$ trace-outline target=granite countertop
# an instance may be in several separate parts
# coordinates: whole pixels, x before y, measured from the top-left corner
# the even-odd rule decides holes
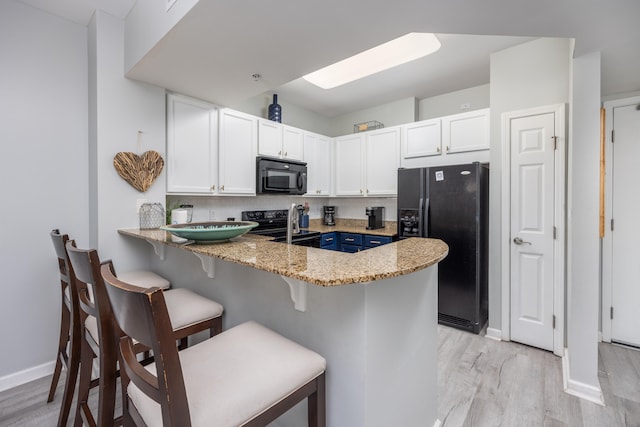
[[[335,218],[336,225],[332,226],[328,226],[324,224],[322,219],[310,219],[308,230],[313,231],[317,231],[322,233],[337,232],[344,232],[364,234],[383,236],[393,237],[397,236],[397,221],[384,221],[384,228],[370,230],[366,228],[368,223],[367,220],[357,219],[349,219]]]
[[[448,253],[448,246],[440,239],[418,238],[409,238],[353,254],[274,242],[267,237],[246,234],[221,243],[209,244],[184,244],[173,242],[171,234],[159,229],[142,230],[138,229],[119,229],[119,234],[161,243],[196,253],[248,266],[321,286],[334,286],[369,282],[408,274],[428,267],[441,261]]]

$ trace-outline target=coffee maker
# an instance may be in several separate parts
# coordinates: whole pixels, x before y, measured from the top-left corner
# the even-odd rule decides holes
[[[323,206],[324,216],[324,225],[332,226],[335,225],[335,214],[336,210],[335,206]]]
[[[368,224],[366,228],[369,230],[383,228],[384,226],[383,221],[384,223],[383,213],[384,215],[384,207],[366,207],[366,214],[368,217]]]

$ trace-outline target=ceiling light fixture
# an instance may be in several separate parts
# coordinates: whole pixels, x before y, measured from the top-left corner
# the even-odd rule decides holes
[[[311,83],[324,89],[331,89],[342,85],[420,58],[435,52],[440,48],[441,44],[433,33],[410,33],[355,55],[306,75],[302,77]]]

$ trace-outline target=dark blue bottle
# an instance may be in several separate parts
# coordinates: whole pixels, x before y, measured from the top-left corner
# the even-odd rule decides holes
[[[270,120],[281,123],[282,121],[282,111],[281,107],[277,102],[277,94],[273,94],[273,103],[269,105],[268,110],[268,116],[269,120]]]

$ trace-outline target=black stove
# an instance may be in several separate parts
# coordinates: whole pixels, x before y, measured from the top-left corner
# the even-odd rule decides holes
[[[273,237],[275,242],[286,242],[287,230],[287,224],[288,210],[262,210],[258,211],[245,211],[241,212],[241,217],[242,221],[254,221],[260,225],[251,230],[250,234],[269,236]],[[314,247],[320,248],[320,239],[321,233],[319,232],[304,230],[300,230],[300,232],[292,235],[292,244]]]

